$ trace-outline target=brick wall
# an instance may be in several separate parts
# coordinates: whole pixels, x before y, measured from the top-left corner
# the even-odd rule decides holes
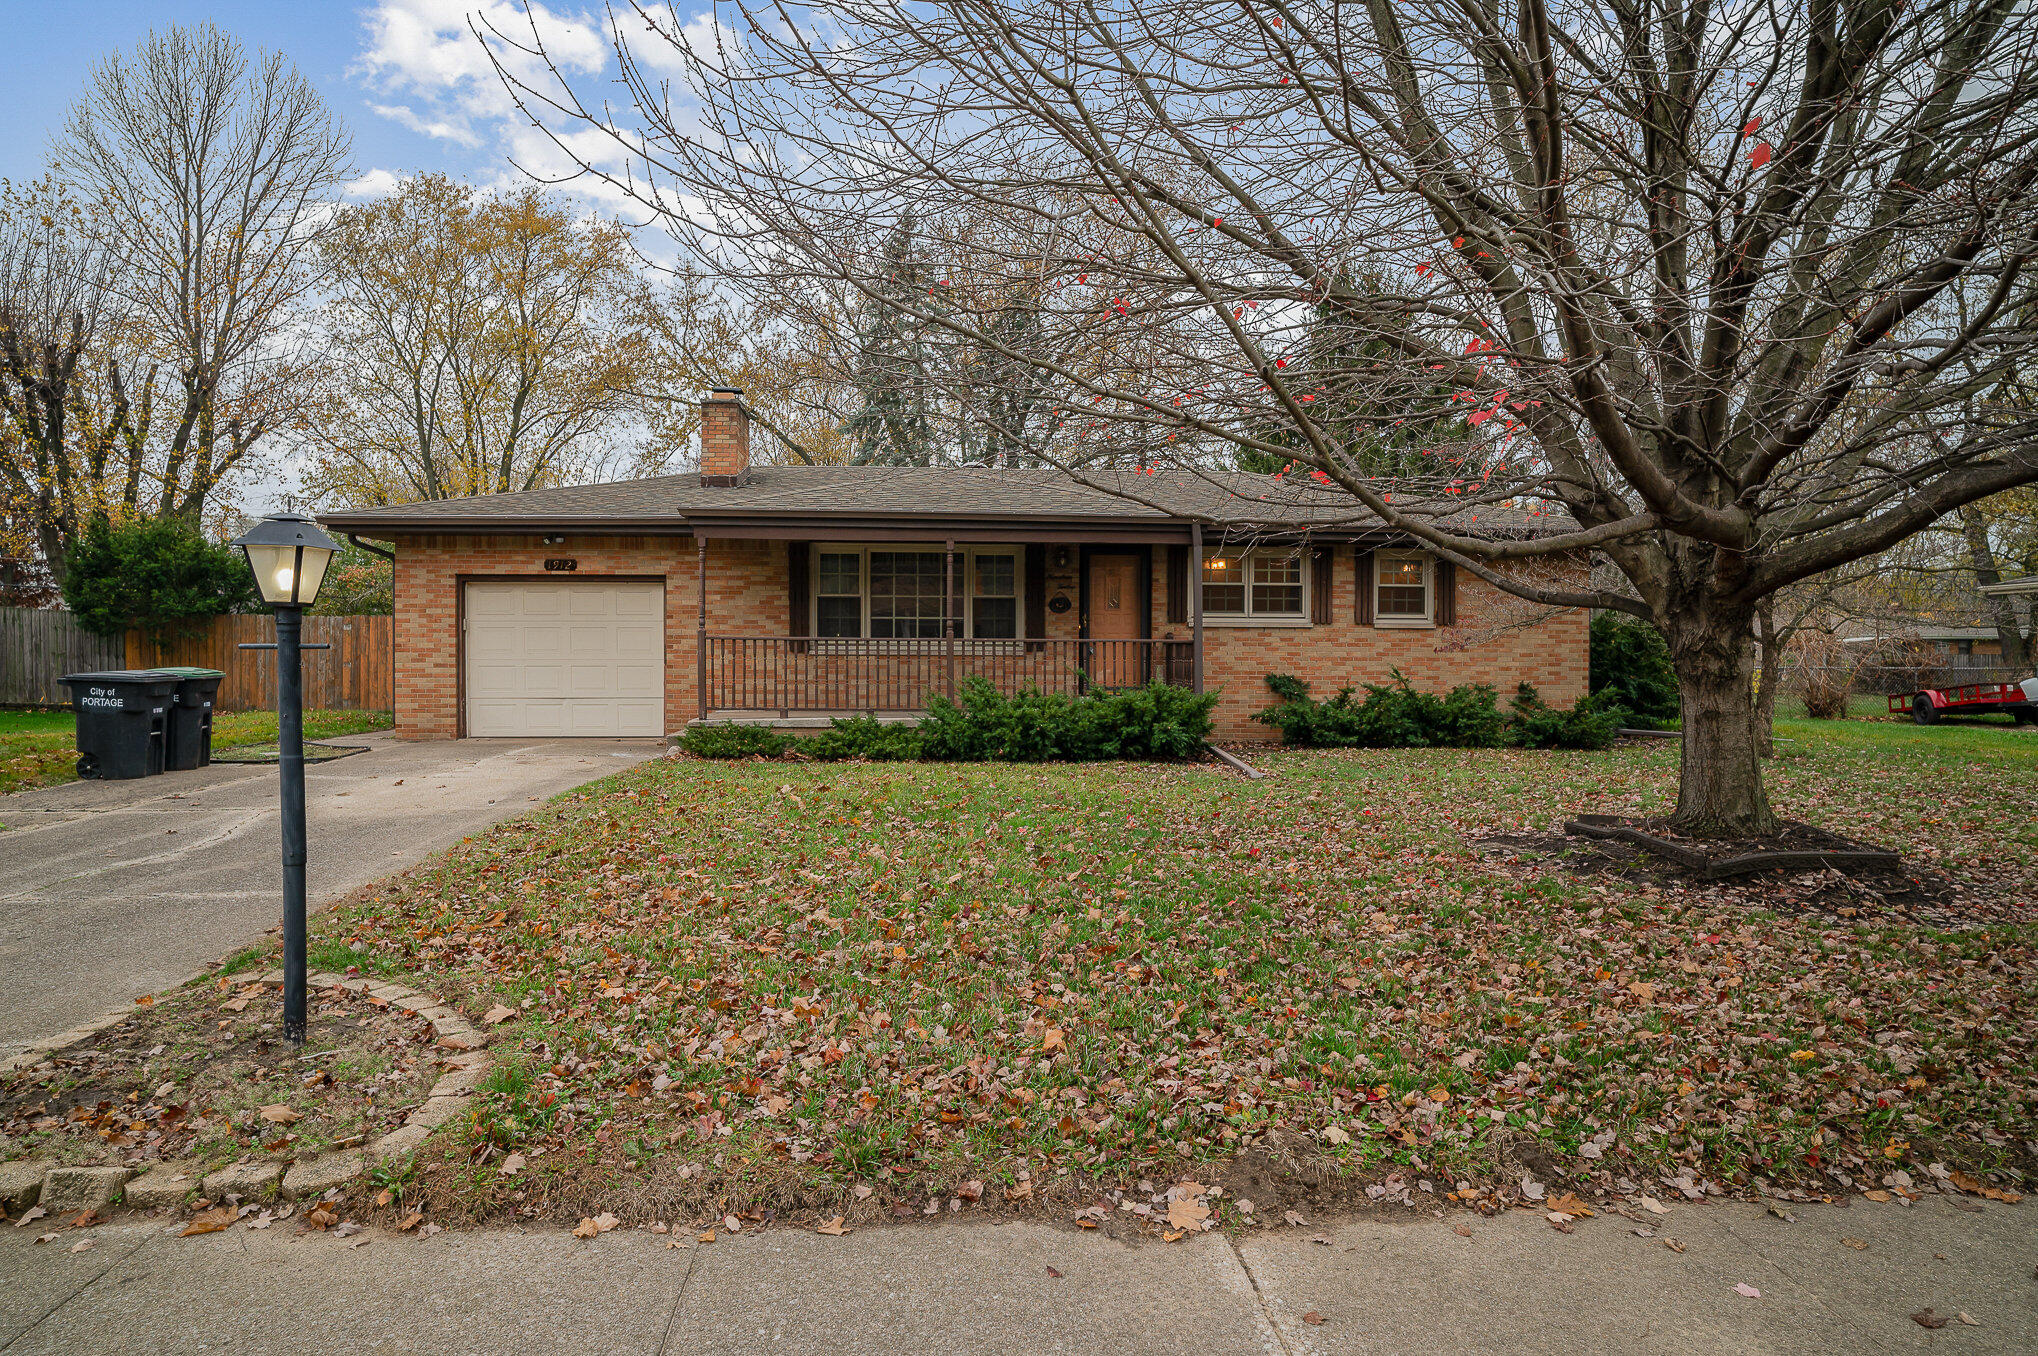
[[[1441,693],[1461,683],[1484,682],[1497,687],[1503,707],[1523,680],[1535,685],[1546,702],[1563,707],[1588,692],[1588,619],[1584,610],[1539,610],[1460,569],[1457,573],[1457,626],[1445,630],[1366,627],[1354,622],[1356,579],[1352,547],[1333,547],[1331,621],[1326,625],[1244,628],[1207,625],[1205,629],[1205,687],[1222,691],[1215,715],[1217,734],[1236,737],[1273,738],[1276,732],[1249,719],[1272,700],[1264,678],[1271,673],[1288,673],[1311,684],[1313,695],[1326,699],[1342,687],[1387,681],[1397,667],[1416,688]],[[1190,635],[1189,626],[1164,624],[1164,555],[1156,554],[1154,635]]]
[[[695,646],[699,569],[694,540],[681,537],[572,537],[563,545],[546,546],[539,537],[520,536],[422,535],[396,538],[395,593],[395,678],[396,734],[412,739],[453,738],[459,734],[458,599],[460,577],[598,578],[623,576],[663,579],[665,586],[665,720],[667,731],[677,731],[697,713]],[[784,542],[716,540],[709,543],[709,619],[712,632],[784,635],[788,619],[783,583],[787,550]],[[545,573],[543,561],[561,557],[574,558],[578,568],[570,575]]]
[[[1506,701],[1519,681],[1533,682],[1551,704],[1565,705],[1587,691],[1586,615],[1574,610],[1539,618],[1525,605],[1460,570],[1457,627],[1449,631],[1366,628],[1353,622],[1355,581],[1350,547],[1335,549],[1331,622],[1321,627],[1205,627],[1205,682],[1223,693],[1216,712],[1218,733],[1232,737],[1270,735],[1249,717],[1268,703],[1265,674],[1291,672],[1326,697],[1345,685],[1385,681],[1396,666],[1418,687],[1440,691],[1462,682],[1489,681]],[[698,567],[694,541],[677,537],[575,537],[551,547],[535,537],[423,535],[397,538],[395,700],[398,735],[411,738],[452,738],[459,734],[458,580],[464,577],[546,577],[543,560],[564,556],[578,561],[571,578],[646,577],[665,581],[665,724],[676,732],[697,714],[695,639]],[[716,540],[709,543],[709,631],[717,635],[783,636],[788,633],[785,542]],[[1187,640],[1190,627],[1165,621],[1167,550],[1153,551],[1153,636]],[[1079,603],[1078,552],[1065,570],[1049,565],[1049,594],[1062,591]],[[1049,637],[1074,637],[1079,609],[1047,614]]]

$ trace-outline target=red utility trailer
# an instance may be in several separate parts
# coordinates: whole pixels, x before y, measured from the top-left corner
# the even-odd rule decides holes
[[[2028,691],[2038,680],[2022,685],[2011,683],[1985,683],[1935,689],[1923,689],[1914,693],[1889,695],[1888,706],[1892,714],[1908,714],[1916,724],[1930,724],[1947,715],[2012,714],[2019,724],[2038,722],[2038,695]]]

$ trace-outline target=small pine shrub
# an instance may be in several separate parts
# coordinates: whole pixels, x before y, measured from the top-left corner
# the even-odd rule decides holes
[[[922,741],[917,730],[910,726],[884,723],[871,716],[835,719],[830,729],[805,741],[800,751],[818,760],[829,761],[855,759],[874,761],[913,761],[922,757]]]
[[[1513,701],[1510,728],[1514,742],[1528,748],[1603,749],[1611,745],[1624,719],[1629,715],[1610,692],[1595,693],[1579,699],[1569,710],[1557,710],[1543,703],[1533,685],[1522,682]]]
[[[697,757],[709,759],[737,759],[753,757],[775,758],[783,755],[793,743],[788,736],[764,727],[736,725],[702,725],[688,729],[677,743],[682,750]]]
[[[1678,719],[1682,707],[1679,686],[1663,634],[1646,621],[1607,610],[1593,619],[1590,627],[1589,688],[1594,695],[1608,693],[1641,728],[1665,728]]]
[[[1007,698],[981,678],[966,679],[955,703],[937,696],[929,701],[929,714],[919,728],[922,756],[931,760],[1036,762],[1188,757],[1200,748],[1210,732],[1216,693],[1199,694],[1158,682],[1136,689],[1093,689],[1079,698],[1027,689]]]
[[[1404,675],[1395,669],[1390,684],[1366,684],[1364,699],[1355,698],[1356,689],[1345,688],[1327,702],[1318,703],[1308,696],[1308,685],[1288,675],[1268,675],[1269,688],[1282,700],[1253,716],[1256,721],[1280,729],[1287,744],[1314,747],[1494,747],[1506,742],[1506,718],[1498,711],[1495,689],[1485,684],[1461,685],[1442,698],[1413,689]]]
[[[1309,696],[1307,684],[1288,675],[1268,675],[1268,684],[1280,701],[1253,716],[1256,721],[1280,729],[1287,744],[1310,747],[1416,748],[1421,747],[1488,748],[1510,744],[1546,748],[1603,748],[1611,743],[1624,714],[1609,694],[1586,697],[1566,712],[1544,706],[1531,685],[1522,684],[1509,715],[1498,710],[1496,689],[1486,684],[1462,684],[1441,697],[1415,690],[1397,669],[1388,685],[1368,684],[1362,699],[1349,687],[1321,704]]]

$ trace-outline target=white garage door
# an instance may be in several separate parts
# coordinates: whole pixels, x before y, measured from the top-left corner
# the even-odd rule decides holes
[[[521,580],[467,583],[464,600],[466,733],[470,736],[657,736],[663,734],[663,585],[653,582]]]

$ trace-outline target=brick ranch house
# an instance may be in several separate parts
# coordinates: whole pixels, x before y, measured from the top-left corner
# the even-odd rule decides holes
[[[704,401],[699,473],[328,513],[320,519],[332,531],[389,543],[394,552],[396,732],[410,738],[667,735],[698,721],[743,721],[797,728],[849,713],[909,716],[972,673],[1003,688],[1074,692],[1087,683],[1134,684],[1153,678],[1222,693],[1214,717],[1221,736],[1265,735],[1249,717],[1268,703],[1267,673],[1294,673],[1324,694],[1400,670],[1423,689],[1483,680],[1506,694],[1527,680],[1555,705],[1586,692],[1588,640],[1582,611],[1549,611],[1494,627],[1478,620],[1522,608],[1500,591],[1417,549],[1338,493],[1265,475],[1108,472],[1123,493],[1103,491],[1056,470],[752,466],[741,392],[719,390]]]

